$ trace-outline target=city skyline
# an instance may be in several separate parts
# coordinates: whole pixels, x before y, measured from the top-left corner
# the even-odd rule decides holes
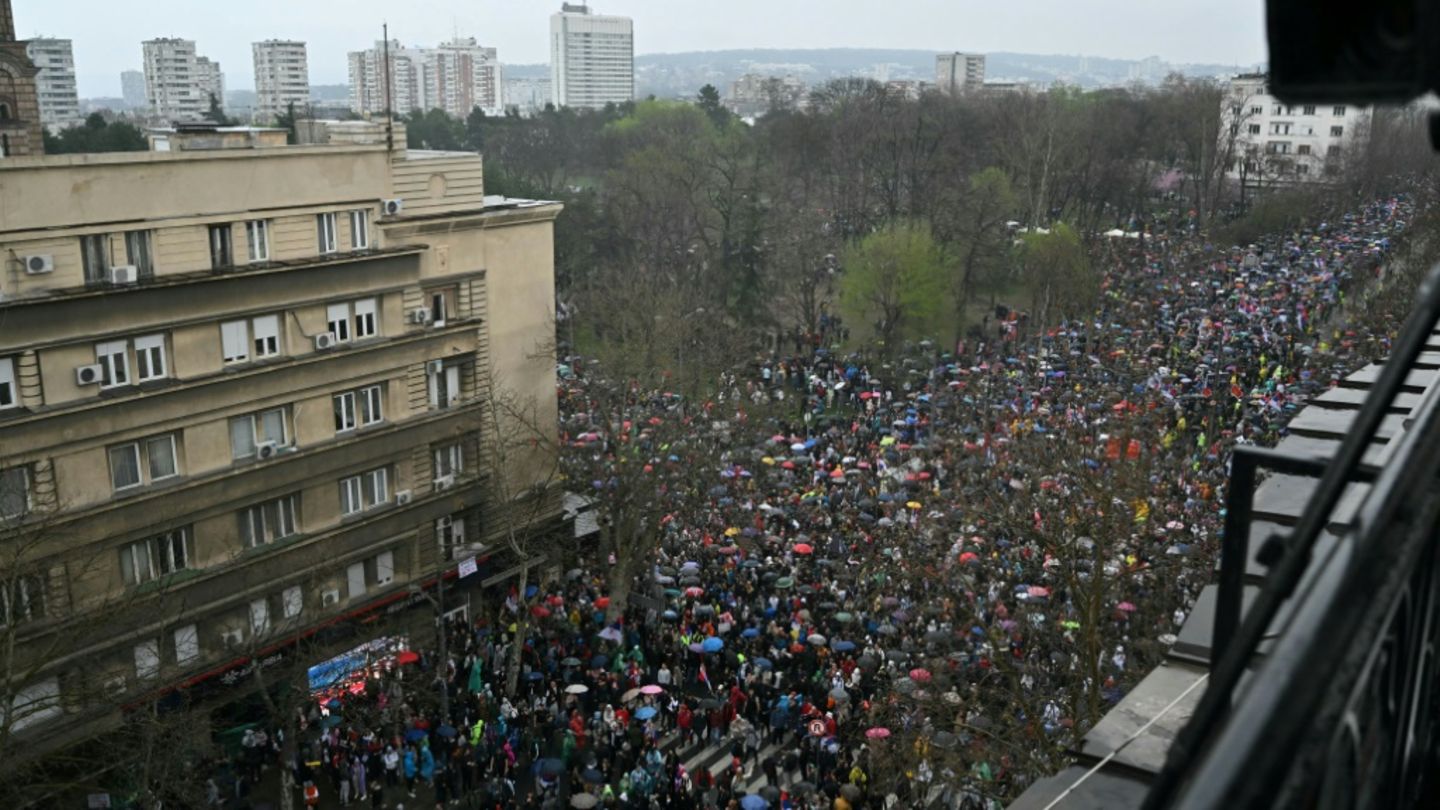
[[[777,4],[740,0],[722,5],[698,5],[677,16],[661,0],[613,0],[590,4],[595,13],[628,16],[636,21],[636,55],[741,48],[891,47],[976,52],[1074,53],[1117,58],[1159,56],[1166,61],[1250,64],[1264,60],[1264,6],[1256,0],[1185,1],[1138,9],[1114,0],[1080,6],[1049,0],[1011,7],[957,7],[934,0],[911,0],[879,5],[850,0],[832,0],[821,15],[813,4]],[[26,0],[17,4],[22,37],[47,36],[73,39],[80,97],[120,96],[120,72],[141,67],[141,41],[169,36],[195,40],[199,49],[227,67],[227,87],[246,90],[254,86],[250,43],[271,39],[293,39],[307,42],[313,84],[344,84],[347,80],[346,54],[380,40],[380,26],[395,9],[374,0],[358,0],[347,14],[337,18],[320,7],[256,0],[254,13],[239,21],[221,21],[193,13],[193,6],[173,0],[157,0],[148,15],[122,14],[118,7],[93,0],[47,5]],[[499,51],[504,64],[548,63],[548,23],[561,4],[538,0],[514,5],[425,0],[404,18],[389,17],[391,36],[410,46],[470,35]],[[763,25],[735,25],[744,20],[764,21]]]

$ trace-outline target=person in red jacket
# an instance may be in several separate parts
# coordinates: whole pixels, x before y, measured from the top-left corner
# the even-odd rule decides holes
[[[692,734],[693,714],[687,703],[682,703],[677,714],[677,726],[679,727],[683,743],[689,745],[692,741]]]

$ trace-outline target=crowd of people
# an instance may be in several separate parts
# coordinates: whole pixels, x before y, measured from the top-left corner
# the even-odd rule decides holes
[[[955,807],[991,808],[1061,762],[1064,749],[1158,660],[1214,566],[1223,516],[1228,449],[1236,443],[1274,443],[1299,405],[1388,348],[1388,334],[1344,323],[1346,300],[1380,282],[1393,241],[1415,214],[1407,198],[1376,201],[1340,218],[1242,247],[1221,247],[1192,234],[1115,242],[1106,257],[1103,303],[1093,317],[1044,329],[1007,310],[954,347],[921,342],[885,357],[840,354],[830,333],[794,356],[766,356],[726,373],[705,403],[631,384],[618,399],[596,393],[602,367],[570,357],[561,384],[562,437],[603,513],[608,492],[648,481],[663,494],[653,517],[659,548],[644,549],[630,600],[608,580],[617,557],[601,555],[472,619],[448,624],[448,661],[429,649],[414,663],[389,663],[360,693],[306,706],[293,774],[324,803],[382,807],[850,808],[922,805],[942,794]],[[516,655],[519,690],[506,689]],[[719,752],[690,772],[698,751]],[[448,692],[448,716],[435,703],[441,688]]]

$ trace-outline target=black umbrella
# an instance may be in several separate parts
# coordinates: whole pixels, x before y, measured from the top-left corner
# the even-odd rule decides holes
[[[538,771],[542,774],[548,776],[554,776],[558,775],[564,771],[564,764],[562,760],[554,758],[540,759],[537,765]]]
[[[587,768],[582,772],[581,776],[584,781],[590,784],[601,784],[604,780],[604,776],[600,771],[592,767],[593,768]]]

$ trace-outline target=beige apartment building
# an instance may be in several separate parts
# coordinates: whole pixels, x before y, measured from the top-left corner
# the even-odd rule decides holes
[[[500,537],[515,527],[491,506],[530,494],[521,534],[538,535],[560,511],[550,489],[555,408],[553,337],[553,224],[561,205],[485,197],[480,155],[396,150],[357,138],[319,145],[197,149],[173,143],[167,152],[15,157],[0,160],[0,635],[17,650],[0,675],[0,749],[36,751],[119,720],[124,706],[175,690],[233,683],[340,621],[357,626],[408,607],[429,612],[422,593],[446,577],[445,610],[465,610],[477,587],[514,575],[516,560]],[[493,471],[495,422],[485,408],[501,395],[532,408],[532,420],[506,429],[540,431],[530,452]]]

